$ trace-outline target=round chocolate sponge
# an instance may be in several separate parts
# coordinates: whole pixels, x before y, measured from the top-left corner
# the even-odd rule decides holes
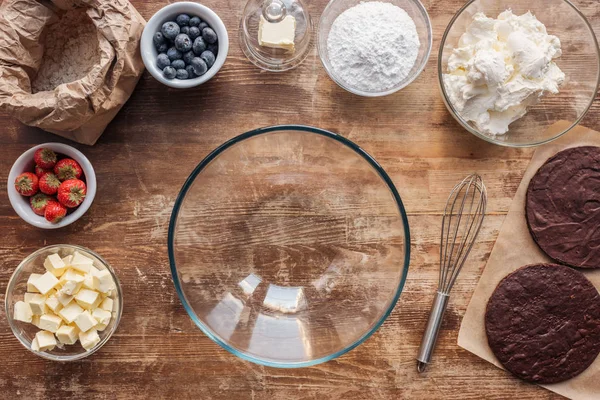
[[[585,146],[567,149],[548,159],[531,180],[527,190],[526,207],[526,219],[533,239],[548,256],[559,262],[576,267],[587,268],[600,268],[600,147]]]
[[[536,264],[521,268],[506,277],[501,281],[488,301],[485,317],[485,325],[489,346],[500,362],[506,369],[521,379],[531,382],[543,384],[555,383],[569,379],[583,372],[595,359],[600,351],[600,296],[597,290],[581,272],[565,266],[554,264]]]

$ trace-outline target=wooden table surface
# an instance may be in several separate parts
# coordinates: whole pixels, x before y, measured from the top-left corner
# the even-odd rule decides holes
[[[403,398],[426,399],[555,399],[559,397],[537,386],[524,383],[456,346],[459,324],[533,150],[506,149],[481,141],[462,129],[447,112],[438,92],[436,73],[437,50],[443,31],[462,0],[425,0],[433,24],[434,50],[425,71],[412,85],[397,94],[377,99],[360,98],[343,91],[328,78],[314,49],[301,68],[281,74],[264,73],[243,57],[236,37],[244,0],[207,0],[203,2],[220,14],[230,31],[231,47],[226,65],[211,82],[195,90],[183,92],[169,90],[145,73],[131,98],[94,147],[76,145],[89,157],[97,172],[99,190],[92,208],[79,222],[56,232],[39,230],[25,224],[12,210],[6,194],[6,179],[13,161],[31,146],[48,141],[68,142],[48,133],[24,126],[8,116],[0,113],[0,229],[0,291],[2,298],[13,270],[24,257],[44,245],[63,243],[81,244],[102,254],[116,269],[123,285],[125,306],[122,322],[115,336],[94,356],[68,365],[45,361],[24,349],[12,335],[4,313],[0,314],[0,398],[80,398],[86,396],[109,399],[188,398],[215,399],[390,399]],[[240,133],[262,126],[288,123],[312,125],[337,132],[356,142],[380,162],[398,187],[408,213],[412,238],[412,256],[408,280],[397,307],[378,332],[358,348],[335,360],[311,368],[288,370],[263,367],[239,360],[206,337],[190,320],[176,295],[168,266],[167,228],[173,203],[187,175],[210,150]],[[422,376],[416,372],[415,358],[437,282],[440,214],[452,185],[473,169],[482,174],[489,189],[489,214],[479,241],[455,286],[433,364]],[[600,1],[579,0],[575,1],[598,32],[600,28]],[[134,5],[147,20],[168,2],[133,0]],[[600,129],[600,104],[597,100],[582,124]],[[307,1],[314,19],[318,17],[327,0]]]

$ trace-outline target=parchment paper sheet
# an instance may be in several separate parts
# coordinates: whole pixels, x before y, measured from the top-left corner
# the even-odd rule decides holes
[[[0,6],[0,109],[6,111],[26,125],[34,126],[84,144],[93,145],[113,118],[129,98],[144,69],[139,48],[139,41],[146,22],[128,0],[56,0],[52,1],[22,0],[5,0]],[[42,63],[43,49],[39,42],[45,26],[57,20],[58,12],[83,6],[99,32],[100,62],[85,77],[77,81],[60,85],[52,91],[45,91],[32,94],[30,81]]]
[[[485,309],[489,298],[499,282],[508,274],[524,265],[542,262],[553,262],[539,248],[533,240],[528,230],[524,212],[526,192],[530,180],[547,159],[563,149],[587,145],[600,146],[600,133],[584,127],[579,126],[556,141],[538,148],[534,154],[521,182],[506,218],[502,226],[497,240],[462,321],[458,339],[458,345],[501,368],[501,366],[488,345],[484,324]],[[572,399],[583,400],[600,399],[600,355],[589,368],[578,376],[565,382],[543,386],[552,391]],[[597,287],[600,291],[600,270],[580,270]],[[549,129],[559,130],[564,124],[560,122]]]

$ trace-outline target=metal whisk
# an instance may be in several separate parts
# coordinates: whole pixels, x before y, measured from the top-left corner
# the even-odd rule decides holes
[[[453,189],[447,201],[442,221],[440,259],[440,269],[438,289],[432,307],[426,329],[424,333],[417,359],[418,361],[417,368],[419,372],[423,372],[430,361],[435,346],[449,298],[450,292],[474,244],[483,222],[487,203],[487,193],[482,178],[477,174],[472,174],[466,178]]]

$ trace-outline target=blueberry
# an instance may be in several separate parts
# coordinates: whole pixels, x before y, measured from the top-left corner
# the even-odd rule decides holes
[[[196,75],[201,76],[207,72],[208,68],[206,64],[201,58],[197,57],[196,57],[192,60],[191,64],[193,68]]]
[[[217,42],[217,35],[214,30],[209,27],[202,29],[202,36],[205,41],[210,44],[213,44]]]
[[[185,67],[185,63],[183,60],[179,59],[178,59],[171,62],[171,66],[176,69],[184,69]]]
[[[188,75],[188,79],[192,79],[196,77],[197,76],[194,71],[194,69],[192,65],[187,65],[185,69],[187,71]]]
[[[171,62],[169,58],[166,54],[162,53],[157,56],[157,67],[162,70],[166,67],[169,66],[170,66]]]
[[[192,48],[192,41],[187,34],[179,34],[175,39],[174,43],[176,49],[182,52],[186,52],[191,50]]]
[[[168,48],[167,55],[171,61],[182,58],[182,53],[174,47]]]
[[[155,46],[157,49],[162,45],[166,43],[166,40],[164,36],[161,32],[156,32],[153,37],[153,42]]]
[[[189,31],[188,34],[191,39],[194,40],[201,35],[201,32],[198,27],[189,27]]]
[[[200,18],[196,16],[193,16],[189,21],[189,26],[194,27],[196,27],[202,22]]]
[[[204,28],[206,28],[210,26],[207,23],[203,22],[202,22],[198,25],[199,30],[202,32]]]
[[[169,48],[167,43],[164,43],[162,44],[156,48],[158,53],[166,53],[168,51],[168,47]]]
[[[198,56],[202,54],[206,49],[207,47],[205,42],[203,38],[199,37],[194,40],[193,45],[193,52]]]
[[[186,65],[190,65],[193,58],[196,57],[196,56],[193,51],[189,51],[183,54],[183,61],[184,61]]]
[[[218,44],[211,44],[207,46],[207,50],[210,51],[216,56],[218,55]]]
[[[200,57],[203,61],[204,60],[207,65],[208,68],[211,68],[215,62],[215,56],[211,51],[207,50],[202,53]]]
[[[185,80],[189,78],[188,72],[184,69],[177,69],[176,72],[176,78],[181,80]]]
[[[174,40],[176,36],[180,33],[180,27],[174,22],[170,21],[163,24],[161,31],[165,38],[170,40]]]
[[[177,16],[176,19],[177,24],[181,27],[186,26],[188,26],[190,21],[190,16],[186,14],[181,14]]]
[[[170,66],[166,66],[163,71],[163,75],[168,79],[172,79],[175,78],[176,74],[176,70],[172,67]]]
[[[188,26],[184,26],[180,28],[180,33],[188,35],[189,33],[190,27]]]

